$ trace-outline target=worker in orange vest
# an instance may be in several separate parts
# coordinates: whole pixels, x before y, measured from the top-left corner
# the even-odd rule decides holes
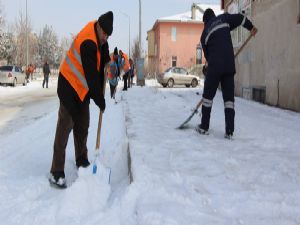
[[[123,78],[124,84],[123,91],[127,91],[128,83],[128,79],[130,68],[129,59],[127,55],[128,54],[126,54],[120,50],[119,51],[119,56],[120,54],[122,61],[121,59],[122,63],[122,68],[121,66],[123,73]]]
[[[121,59],[119,55],[118,56],[118,51],[117,47],[115,47],[113,52],[110,57],[110,65],[107,72],[108,79],[110,87],[111,98],[115,100],[115,96],[118,83],[120,75],[120,63]]]
[[[97,21],[91,21],[77,34],[60,68],[57,91],[60,102],[54,145],[54,150],[52,164],[49,179],[50,183],[60,188],[66,188],[66,183],[64,171],[65,159],[65,152],[70,132],[73,130],[75,152],[76,164],[77,167],[89,167],[87,143],[89,123],[89,105],[91,97],[103,113],[105,109],[105,100],[103,95],[104,79],[104,68],[110,60],[107,39],[112,34],[113,28],[113,13],[110,11],[99,17]]]

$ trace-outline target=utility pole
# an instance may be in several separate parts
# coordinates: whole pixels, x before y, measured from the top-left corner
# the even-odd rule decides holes
[[[28,67],[28,22],[27,7],[27,0],[26,1],[26,70]]]
[[[141,0],[139,0],[139,42],[140,56],[141,57],[142,50],[141,47]]]

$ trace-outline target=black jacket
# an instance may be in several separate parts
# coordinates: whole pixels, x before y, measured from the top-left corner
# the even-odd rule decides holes
[[[81,59],[83,68],[87,82],[89,90],[83,102],[80,99],[77,93],[61,73],[59,74],[57,91],[59,99],[62,103],[72,115],[78,114],[83,104],[89,104],[91,97],[96,104],[103,110],[105,109],[105,100],[103,94],[104,71],[104,67],[106,63],[110,61],[108,43],[104,44],[100,47],[99,39],[97,35],[98,45],[100,49],[101,56],[100,71],[98,71],[97,66],[97,44],[90,40],[86,40],[81,44],[80,49]]]
[[[213,69],[216,73],[235,73],[235,67],[234,54],[232,42],[230,32],[240,25],[243,25],[246,29],[251,30],[253,27],[252,23],[242,14],[231,14],[225,13],[218,16],[212,16],[205,25],[203,32],[201,36],[201,42],[205,57],[208,62],[209,70]]]
[[[47,75],[51,74],[50,73],[50,68],[48,63],[45,63],[43,66],[43,73]]]

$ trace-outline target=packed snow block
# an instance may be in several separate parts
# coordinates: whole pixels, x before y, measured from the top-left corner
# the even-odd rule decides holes
[[[90,166],[87,168],[78,168],[78,177],[76,181],[69,187],[65,190],[65,194],[62,197],[64,216],[69,217],[76,216],[79,212],[82,214],[86,212],[87,215],[92,211],[98,212],[104,208],[110,195],[111,190],[110,186],[107,182],[107,169],[101,163],[97,163],[98,169],[97,174],[92,174],[91,171],[92,167]]]

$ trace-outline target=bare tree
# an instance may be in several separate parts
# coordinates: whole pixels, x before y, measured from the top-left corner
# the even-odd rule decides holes
[[[46,60],[51,64],[55,66],[55,67],[59,66],[61,60],[61,56],[60,51],[58,45],[58,38],[56,34],[53,30],[51,26],[46,25],[40,33],[38,39],[38,46],[39,50],[40,62],[41,63]]]
[[[139,46],[139,39],[137,36],[134,40],[134,43],[132,49],[131,53],[132,52],[131,56],[134,62],[136,62],[138,58],[139,59],[141,56],[141,50]]]
[[[3,29],[4,23],[3,8],[1,0],[0,3],[0,36],[1,34]]]
[[[20,11],[18,21],[17,19],[15,26],[16,34],[15,38],[16,36],[16,55],[15,60],[14,60],[16,64],[22,66],[22,65],[26,65],[26,34],[27,32],[30,39],[31,29],[32,30],[30,21],[28,18],[27,27],[26,29],[26,19],[22,12],[21,13]],[[30,60],[30,55],[29,57],[29,62]],[[28,41],[30,44],[30,40]]]
[[[39,58],[40,60],[39,54],[38,37],[39,36],[35,33],[31,33],[29,36],[29,55],[30,60],[29,62],[30,64],[39,65]]]
[[[15,53],[16,52],[14,38],[13,34],[9,32],[5,32],[7,33],[2,33],[2,35],[0,39],[0,59],[2,59],[6,60],[7,64],[12,64],[14,63]]]
[[[61,39],[60,47],[61,55],[61,59],[62,61],[65,57],[71,45],[73,39],[72,36],[69,38],[67,38],[65,37]]]

